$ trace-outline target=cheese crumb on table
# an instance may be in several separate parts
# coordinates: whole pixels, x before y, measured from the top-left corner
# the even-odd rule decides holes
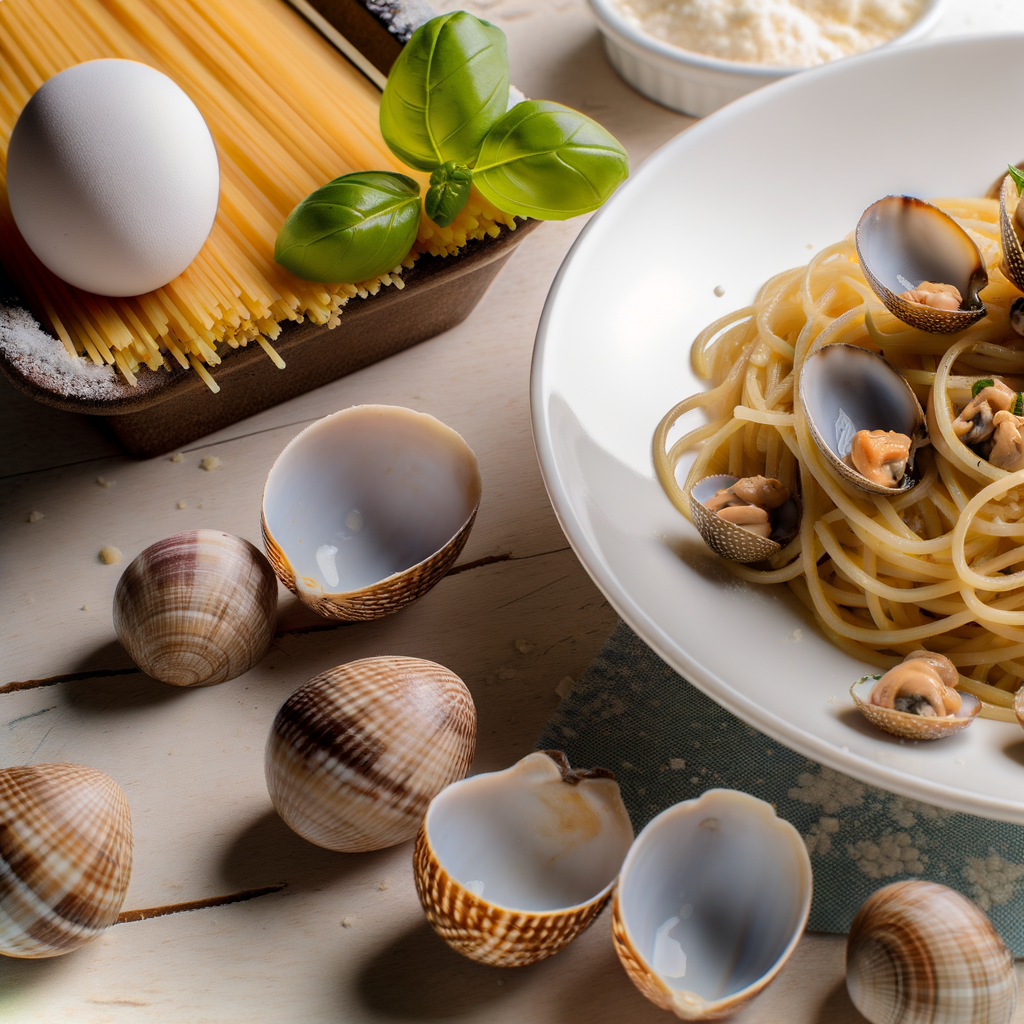
[[[182,452],[178,452],[169,457],[169,461],[175,463],[179,463],[184,461],[184,456]]]
[[[176,508],[180,510],[186,508],[186,502],[183,500],[179,500],[176,504]]]
[[[99,476],[95,479],[96,484],[104,488],[109,488],[114,485],[117,481],[108,480],[101,476]]]
[[[640,30],[656,38],[689,51],[729,60],[773,66],[802,67],[820,64],[875,47],[908,30],[924,13],[925,0],[614,0],[621,13]]]
[[[122,553],[118,548],[110,545],[105,545],[99,552],[99,559],[102,563],[107,565],[120,563],[122,559]]]
[[[30,523],[34,523],[39,521],[45,518],[43,513],[38,511],[31,511],[27,517],[27,521]]]
[[[219,458],[215,456],[205,456],[200,463],[200,469],[207,471],[213,471],[222,467],[223,464]]]

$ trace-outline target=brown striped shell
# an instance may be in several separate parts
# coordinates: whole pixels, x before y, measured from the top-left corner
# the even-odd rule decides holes
[[[924,881],[902,881],[885,886],[872,894],[860,908],[851,926],[847,947],[846,984],[852,1003],[871,1024],[1008,1024],[1014,1017],[1016,990],[1012,955],[985,914],[967,897],[947,887]]]
[[[145,549],[124,571],[115,590],[113,616],[117,637],[135,663],[150,676],[175,686],[206,686],[232,679],[249,670],[266,655],[273,637],[277,604],[277,580],[265,557],[249,542],[221,531],[197,530],[178,533]]]
[[[978,293],[989,283],[985,263],[974,241],[960,225],[936,206],[915,198],[904,196],[889,196],[875,203],[863,213],[856,230],[856,246],[861,267],[869,284],[890,313],[911,326],[930,333],[945,334],[961,331],[985,317],[988,312]],[[963,297],[959,311],[942,310],[901,298],[902,293],[913,290],[924,281],[954,285]]]
[[[651,1002],[685,1020],[714,1020],[729,1016],[760,993],[775,978],[799,942],[809,913],[812,887],[811,864],[804,841],[792,825],[776,816],[773,806],[739,791],[712,789],[699,798],[674,805],[652,819],[637,838],[623,864],[613,902],[613,939],[619,959],[633,983]]]
[[[1024,239],[1024,227],[1016,216],[1018,211],[1019,191],[1011,176],[1007,174],[1003,180],[999,190],[1000,212],[1000,232],[1003,258],[1001,269],[1010,282],[1019,290],[1024,291],[1024,248],[1021,243]]]
[[[961,709],[949,717],[931,717],[879,706],[870,702],[870,695],[880,675],[869,675],[862,678],[851,686],[850,693],[858,710],[875,726],[893,735],[912,740],[933,740],[950,736],[969,726],[980,712],[982,702],[971,694],[961,691]]]
[[[608,900],[620,864],[633,838],[632,826],[612,774],[603,770],[573,772],[561,751],[534,752],[504,771],[475,776],[449,787],[433,801],[418,835],[414,855],[414,874],[419,897],[431,926],[453,949],[473,960],[499,967],[523,966],[549,957],[567,945],[591,922]]]
[[[464,683],[453,672],[433,662],[409,657],[376,657],[348,663],[321,674],[298,689],[281,707],[270,730],[265,757],[265,773],[271,800],[284,821],[302,837],[329,850],[363,852],[392,846],[413,838],[432,798],[449,784],[466,776],[475,752],[476,716],[472,698]]]
[[[116,782],[105,773],[89,767],[70,764],[43,764],[0,770],[0,953],[11,957],[44,958],[68,953],[94,938],[116,922],[128,888],[132,859],[132,828],[127,798]]]
[[[261,522],[265,550],[281,582],[317,613],[329,618],[353,621],[377,619],[401,609],[430,590],[451,568],[467,541],[479,506],[481,482],[476,456],[459,434],[430,415],[399,407],[368,405],[352,407],[319,420],[297,435],[282,452],[269,473],[264,489]]]

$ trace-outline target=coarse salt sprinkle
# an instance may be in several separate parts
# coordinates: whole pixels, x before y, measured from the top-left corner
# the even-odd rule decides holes
[[[612,0],[621,13],[641,31],[680,48],[722,59],[775,66],[800,67],[820,64],[877,46],[908,30],[924,12],[928,0]]]

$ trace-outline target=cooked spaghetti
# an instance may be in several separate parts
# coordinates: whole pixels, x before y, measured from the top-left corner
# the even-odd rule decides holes
[[[309,320],[334,326],[347,300],[376,293],[383,284],[402,288],[400,268],[369,281],[329,285],[299,280],[273,261],[274,240],[287,214],[305,195],[337,176],[358,169],[399,170],[426,184],[427,175],[404,168],[383,143],[378,126],[379,92],[281,0],[4,0],[0,5],[0,150],[4,153],[18,115],[35,90],[51,76],[79,62],[107,57],[137,60],[159,69],[178,83],[202,111],[217,145],[221,171],[221,203],[212,233],[191,267],[162,289],[130,299],[104,298],[74,289],[50,273],[28,249],[14,225],[4,187],[0,189],[0,260],[39,320],[53,330],[70,353],[117,366],[131,384],[141,364],[153,369],[192,366],[216,390],[206,367],[220,362],[220,353],[255,340],[282,366],[271,346],[283,322]],[[402,266],[411,267],[418,251],[444,256],[515,221],[476,194],[452,225],[442,229],[423,217],[416,246]],[[5,162],[0,160],[0,185],[4,182]]]
[[[714,474],[774,476],[802,497],[803,511],[798,535],[762,569],[730,563],[733,573],[756,584],[787,583],[811,610],[829,639],[855,657],[886,669],[921,647],[947,655],[961,673],[961,686],[989,703],[988,716],[1012,720],[1012,695],[1024,680],[1024,471],[1006,472],[981,459],[955,436],[952,423],[979,380],[998,377],[1017,391],[1024,389],[1024,340],[1009,327],[1009,306],[1021,295],[1000,272],[999,205],[992,199],[942,199],[935,202],[970,233],[986,262],[990,282],[981,294],[989,312],[986,318],[952,338],[913,329],[886,312],[864,279],[852,237],[826,248],[805,267],[781,273],[763,285],[753,305],[716,321],[699,335],[692,348],[693,371],[713,387],[679,403],[663,419],[654,438],[654,462],[660,482],[677,508],[689,517],[689,491],[698,480]],[[794,389],[806,359],[835,341],[877,351],[906,378],[926,409],[930,444],[917,452],[920,481],[911,490],[892,496],[865,492],[842,478],[819,452]],[[673,441],[681,416],[704,409],[709,421]],[[682,456],[700,448],[682,486],[675,474]]]

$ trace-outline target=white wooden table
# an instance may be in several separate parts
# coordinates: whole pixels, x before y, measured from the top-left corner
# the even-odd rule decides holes
[[[536,466],[529,425],[528,378],[534,333],[547,289],[581,222],[544,225],[523,243],[475,313],[457,330],[216,434],[184,451],[184,461],[128,459],[89,421],[36,406],[0,382],[3,447],[0,498],[3,633],[0,666],[0,764],[80,761],[112,773],[129,795],[135,827],[135,862],[125,910],[144,911],[78,952],[51,961],[0,961],[0,1020],[41,1022],[411,1022],[446,1019],[495,1024],[669,1021],[631,986],[612,951],[607,911],[580,940],[550,961],[512,972],[482,967],[452,953],[425,924],[412,884],[411,844],[365,856],[330,853],[301,841],[273,813],[263,780],[262,749],[275,710],[292,691],[320,670],[359,657],[395,652],[435,659],[462,675],[472,691],[480,719],[476,772],[503,768],[528,752],[558,701],[554,687],[567,675],[578,678],[614,625],[614,614],[570,551],[551,511]],[[366,401],[399,404],[432,413],[462,433],[479,455],[485,488],[479,519],[458,567],[417,605],[382,622],[333,628],[313,619],[282,589],[279,634],[267,659],[244,677],[210,689],[179,691],[137,673],[114,638],[109,607],[120,569],[145,546],[180,529],[210,526],[259,542],[259,500],[264,477],[279,451],[304,425],[334,410]],[[614,76],[581,0],[479,0],[465,6],[501,25],[509,35],[514,81],[529,95],[560,100],[596,116],[627,145],[634,165],[692,121],[645,101]],[[860,1019],[844,994],[842,937],[807,935],[777,982],[736,1021],[836,1024]],[[124,552],[122,567],[101,565],[97,552],[108,543]],[[217,455],[223,467],[210,473],[198,467],[204,455]]]

